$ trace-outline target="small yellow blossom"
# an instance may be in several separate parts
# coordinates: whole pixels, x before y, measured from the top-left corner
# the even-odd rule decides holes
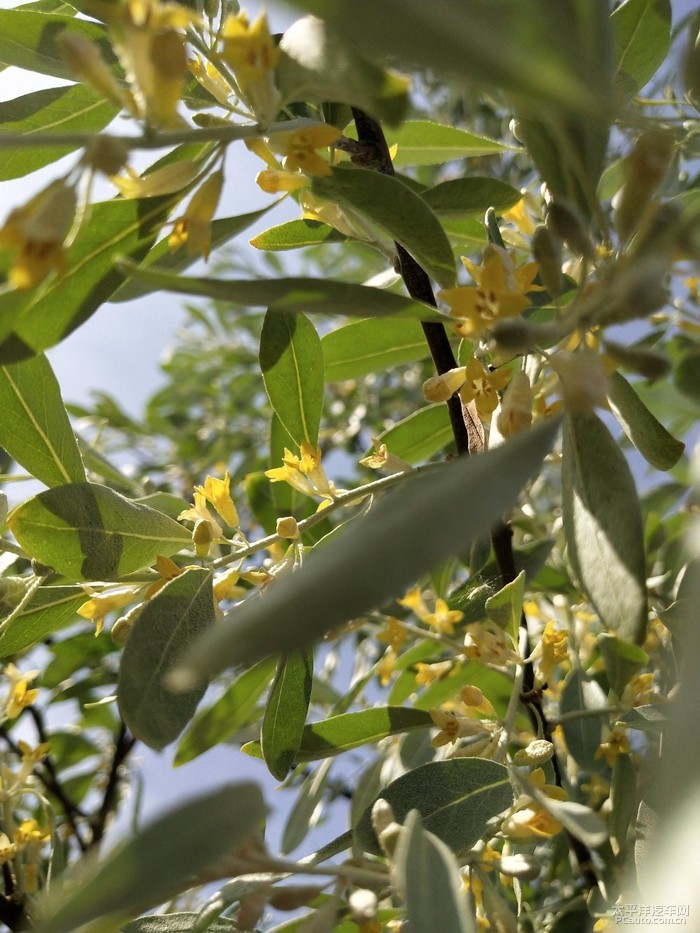
[[[215,580],[213,589],[215,598],[219,602],[225,599],[240,599],[246,594],[247,590],[238,583],[241,575],[238,568],[231,568]]]
[[[448,605],[445,600],[438,598],[435,605],[435,610],[424,615],[422,621],[426,624],[440,633],[451,635],[454,631],[454,625],[460,622],[464,618],[464,613],[459,610],[450,610]]]
[[[130,587],[119,587],[94,595],[79,607],[77,611],[80,616],[95,623],[95,635],[99,635],[103,629],[105,617],[111,612],[121,608],[134,602],[138,595],[140,587],[128,586]]]
[[[223,540],[223,532],[221,527],[211,514],[207,506],[207,498],[204,491],[201,487],[196,487],[194,494],[194,502],[192,506],[178,515],[178,520],[194,521],[193,540],[198,557],[203,558],[208,555],[211,542]]]
[[[280,59],[280,53],[270,33],[266,15],[262,13],[251,25],[245,12],[241,12],[227,17],[223,30],[223,59],[231,67],[242,95],[250,105],[259,121],[264,124],[274,118],[282,98],[276,88],[274,71]]]
[[[237,511],[230,494],[230,476],[227,470],[223,480],[208,475],[205,480],[204,487],[197,487],[197,491],[204,495],[207,500],[214,508],[218,514],[228,526],[234,528],[239,526],[240,522]]]
[[[149,585],[145,592],[145,599],[150,599],[168,582],[181,574],[184,570],[169,558],[159,555],[156,559],[156,569],[160,575],[160,579]]]
[[[411,611],[422,620],[429,611],[424,601],[421,589],[418,585],[408,590],[402,598],[397,599],[398,604]]]
[[[384,654],[377,666],[377,672],[381,686],[385,686],[389,683],[394,672],[397,653],[393,647],[389,647]]]
[[[460,698],[467,708],[476,712],[489,716],[496,716],[495,710],[492,704],[479,688],[473,685],[466,685],[460,692]]]
[[[465,382],[458,392],[463,403],[468,404],[474,402],[480,419],[484,422],[488,423],[499,402],[498,391],[506,385],[510,378],[510,373],[506,368],[488,372],[479,361],[472,357],[468,362],[465,368]]]
[[[616,728],[611,731],[606,741],[601,743],[595,753],[595,759],[603,757],[609,767],[613,767],[617,758],[621,754],[629,754],[630,750],[630,746],[628,736],[624,730],[620,728]]]
[[[461,738],[472,738],[481,737],[490,739],[492,732],[491,724],[483,722],[478,719],[460,716],[449,710],[441,709],[429,709],[429,715],[440,731],[431,741],[432,747],[440,747],[447,744],[454,744]]]
[[[140,176],[127,166],[126,175],[111,176],[111,180],[125,198],[145,198],[159,196],[180,191],[195,179],[200,170],[200,164],[193,160],[184,159]]]
[[[10,841],[9,837],[4,832],[0,832],[0,865],[4,865],[12,859],[14,858],[17,852],[17,844]]]
[[[456,367],[444,373],[432,376],[423,383],[422,389],[425,399],[429,402],[434,403],[447,401],[457,391],[463,386],[467,379],[467,372],[466,367]]]
[[[297,521],[293,516],[287,516],[277,519],[276,526],[276,531],[277,535],[283,538],[293,540],[299,538],[300,534]]]
[[[485,249],[482,266],[477,266],[465,257],[461,258],[476,286],[460,286],[440,291],[440,298],[450,307],[449,316],[458,319],[456,330],[460,336],[471,337],[490,327],[498,320],[516,316],[532,303],[524,296],[531,291],[542,289],[532,283],[537,273],[537,263],[528,263],[516,270],[508,252],[500,247],[490,244]]]
[[[309,184],[308,178],[304,175],[298,172],[293,172],[282,169],[267,169],[258,173],[256,177],[256,182],[263,192],[270,194],[277,194],[283,192],[288,193],[304,187]]]
[[[387,618],[386,628],[380,631],[377,635],[377,640],[387,644],[395,651],[398,651],[404,643],[407,637],[407,632],[399,620],[392,616]]]
[[[32,845],[37,846],[42,844],[51,838],[50,832],[41,828],[36,819],[28,819],[22,821],[13,834],[15,843],[19,846],[23,846]]]
[[[633,707],[650,704],[654,698],[654,673],[641,673],[632,677],[625,687],[622,695],[621,702],[623,706]]]
[[[506,632],[494,622],[490,620],[486,622],[473,623],[467,626],[464,642],[464,654],[470,660],[475,660],[487,664],[504,665],[512,661],[518,661],[518,656],[511,646]]]
[[[513,223],[516,228],[523,234],[528,237],[532,235],[535,229],[535,222],[527,209],[527,199],[524,195],[514,206],[503,213],[502,216],[503,220]]]
[[[168,240],[170,249],[175,250],[186,244],[188,255],[199,254],[207,261],[211,250],[211,224],[219,202],[224,178],[222,170],[218,170],[211,174],[195,193],[182,217],[175,221],[173,231]]]
[[[188,65],[190,72],[201,85],[224,107],[228,107],[228,100],[232,93],[232,89],[224,77],[212,62],[204,59],[198,54],[194,58],[189,60]]]
[[[375,452],[363,458],[358,463],[369,468],[378,470],[382,469],[391,472],[413,472],[413,467],[405,461],[393,454],[388,450],[387,445],[378,438],[371,437]]]
[[[416,672],[416,685],[428,685],[449,675],[454,668],[454,663],[450,660],[431,664],[427,663],[419,662],[414,665]]]
[[[537,682],[539,686],[546,684],[557,666],[568,659],[568,630],[557,630],[552,619],[546,625],[540,641],[530,657],[530,661],[539,660],[537,676]]]
[[[290,131],[284,131],[276,134],[270,138],[270,146],[285,156],[285,168],[290,171],[299,170],[308,176],[326,176],[331,174],[331,169],[328,163],[317,151],[333,144],[342,136],[342,132],[329,124],[312,124],[307,127]]]
[[[23,206],[12,210],[0,231],[0,247],[14,250],[16,254],[9,273],[9,282],[15,289],[24,290],[36,287],[52,270],[62,275],[65,270],[65,242],[75,218],[76,202],[75,190],[63,181],[54,181]]]
[[[328,480],[321,462],[321,449],[315,447],[307,441],[302,441],[299,458],[285,447],[282,467],[266,470],[265,475],[273,482],[286,482],[300,493],[311,497],[320,496],[329,501],[333,500],[335,493],[335,489],[332,483]]]
[[[563,828],[561,823],[542,807],[535,803],[531,803],[516,810],[501,823],[501,831],[512,840],[525,842],[536,841],[540,839],[550,838],[559,833]]]

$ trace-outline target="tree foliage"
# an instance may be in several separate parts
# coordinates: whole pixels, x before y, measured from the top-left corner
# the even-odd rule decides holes
[[[689,908],[644,879],[673,874],[675,837],[659,817],[690,813],[698,768],[684,744],[696,726],[700,684],[691,665],[697,597],[697,495],[685,444],[695,439],[700,390],[697,153],[700,64],[697,16],[673,23],[669,0],[571,0],[293,1],[301,16],[279,37],[228,0],[40,0],[0,12],[0,63],[70,82],[0,103],[1,179],[20,178],[66,157],[49,183],[9,210],[0,233],[0,441],[10,505],[1,517],[2,802],[0,922],[9,930],[147,933],[259,930],[377,933],[384,930],[601,930],[643,916],[683,917]],[[101,308],[157,291],[196,297],[164,368],[165,383],[137,419],[106,394],[67,409],[45,353]],[[105,831],[123,807],[134,747],[171,748],[181,768],[220,742],[236,746],[298,795],[277,849],[263,838],[270,806],[254,782],[239,782],[186,802],[105,850]],[[270,204],[247,214],[222,217],[229,193],[257,184]],[[231,178],[229,154],[244,146],[260,164],[255,179]],[[289,857],[319,822],[327,841],[301,861]],[[274,207],[295,202],[299,217],[275,222]],[[337,798],[350,799],[350,824],[341,831]],[[256,227],[251,254],[234,241]],[[9,483],[34,479],[28,498]]]

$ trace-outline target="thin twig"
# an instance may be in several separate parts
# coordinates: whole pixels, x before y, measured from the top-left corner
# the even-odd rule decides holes
[[[102,839],[106,830],[109,819],[116,807],[121,768],[136,742],[135,738],[128,733],[126,726],[122,724],[115,743],[111,766],[101,805],[92,822],[92,834],[88,848],[92,848],[98,845]]]

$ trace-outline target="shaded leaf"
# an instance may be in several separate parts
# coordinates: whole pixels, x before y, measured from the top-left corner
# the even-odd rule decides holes
[[[196,758],[217,744],[226,741],[251,720],[256,710],[258,701],[272,678],[275,668],[274,659],[265,659],[242,673],[211,706],[198,712],[178,743],[173,764],[178,766]]]
[[[321,341],[313,325],[302,313],[292,316],[269,310],[264,320],[260,341],[260,364],[266,391],[271,405],[286,430],[298,446],[304,441],[316,446],[323,406],[324,362]]]
[[[608,715],[603,711],[600,716],[589,715],[565,720],[561,725],[568,750],[578,765],[585,770],[607,771],[607,766],[604,758],[596,758],[595,753],[602,740],[602,726]],[[566,679],[561,699],[560,711],[562,715],[583,710],[606,709],[606,698],[602,689],[596,681],[590,679],[581,670],[573,670]]]
[[[261,731],[261,750],[266,764],[271,774],[279,780],[284,780],[297,758],[309,704],[313,680],[313,656],[310,652],[300,651],[280,659],[267,703]]]
[[[442,450],[454,440],[447,406],[441,402],[417,410],[379,435],[379,440],[387,445],[389,451],[412,465],[422,462]]]
[[[282,854],[286,855],[298,848],[316,822],[315,817],[328,791],[327,780],[332,761],[328,759],[312,771],[306,776],[299,789],[296,797],[294,806],[289,813],[284,828],[280,848]]]
[[[187,802],[154,821],[116,848],[102,862],[86,857],[69,869],[51,887],[51,895],[40,898],[36,928],[39,933],[72,933],[84,924],[99,918],[122,917],[139,913],[173,897],[191,885],[193,876],[211,868],[244,841],[263,821],[266,811],[259,788],[251,782],[240,782]]]
[[[625,0],[612,12],[611,21],[613,25],[615,80],[618,91],[629,96],[639,92],[653,76],[664,61],[670,47],[671,37],[672,10],[670,0]]]
[[[427,829],[455,851],[471,848],[485,832],[487,822],[512,804],[513,794],[506,767],[489,760],[474,758],[463,758],[425,764],[410,771],[387,786],[379,796],[390,804],[398,823],[403,823],[411,809],[418,810]],[[355,840],[366,850],[380,855],[381,851],[371,823],[371,806],[355,828]]]
[[[483,533],[512,504],[523,484],[536,472],[558,429],[558,420],[552,420],[476,458],[446,463],[440,470],[408,479],[364,516],[353,521],[348,529],[306,559],[302,568],[280,580],[262,599],[245,602],[227,615],[227,621],[200,642],[182,661],[179,675],[183,684],[234,664],[263,657],[274,651],[284,653],[308,643],[326,632],[403,591],[416,577],[462,550]]]
[[[277,311],[311,313],[337,314],[363,317],[370,315],[391,315],[419,320],[443,322],[446,318],[429,305],[377,288],[338,281],[302,277],[261,280],[227,280],[185,277],[153,269],[142,269],[127,263],[118,263],[134,278],[149,285],[154,290],[163,290],[212,298],[243,306],[264,306]]]
[[[297,219],[271,228],[257,235],[250,240],[250,244],[257,249],[275,251],[294,249],[326,243],[342,242],[348,239],[345,235],[325,223],[308,219]]]
[[[621,696],[627,683],[649,662],[649,655],[640,647],[608,633],[600,633],[596,640],[605,664],[605,671],[611,688],[617,695]]]
[[[423,332],[418,322],[385,318],[381,319],[369,318],[340,327],[323,336],[321,341],[324,355],[325,377],[327,381],[333,381],[358,378],[373,372],[382,372],[400,365],[422,359],[429,355],[429,349]]]
[[[405,898],[408,924],[412,933],[434,933],[436,929],[455,933],[473,933],[475,926],[467,911],[466,891],[456,859],[449,847],[432,833],[425,831],[418,810],[411,810],[404,824],[404,830],[399,839],[393,865],[396,872],[396,883]]]
[[[161,749],[174,741],[190,720],[206,689],[206,685],[199,686],[185,693],[174,693],[165,689],[164,680],[174,660],[205,629],[215,622],[211,571],[199,568],[190,568],[164,585],[145,605],[138,615],[125,645],[119,669],[117,695],[122,719],[133,735],[152,748]]]
[[[185,912],[142,917],[121,927],[119,933],[191,933],[196,927],[196,923],[201,917],[201,913]],[[206,926],[207,933],[237,933],[238,927],[234,921],[223,917],[219,917]]]
[[[486,599],[484,608],[488,617],[507,632],[516,644],[518,643],[518,632],[520,624],[525,588],[526,573],[522,569],[515,579],[501,588],[498,592]]]
[[[522,198],[519,190],[500,180],[488,177],[470,176],[445,181],[423,192],[421,196],[437,215],[463,214],[476,213],[483,215],[487,209],[491,207],[498,212],[511,208]]]
[[[639,643],[644,639],[647,615],[646,576],[643,528],[640,505],[631,471],[619,447],[601,420],[594,414],[570,413],[565,420],[562,469],[564,529],[571,563],[575,573],[605,625],[627,640]]]
[[[77,586],[43,586],[38,589],[31,601],[15,619],[11,625],[0,634],[0,657],[8,657],[40,641],[75,619],[77,610],[88,598],[82,588]]]
[[[637,808],[637,771],[629,754],[619,754],[615,760],[611,781],[610,798],[611,806],[609,816],[609,825],[611,840],[616,847],[615,852],[619,852],[624,846],[629,828],[635,816]]]
[[[649,410],[630,384],[618,371],[609,376],[608,385],[608,397],[613,413],[629,439],[651,465],[660,470],[669,470],[678,462],[685,448],[685,444],[671,435]]]
[[[34,134],[96,132],[107,126],[118,113],[118,107],[103,98],[98,97],[82,84],[53,88],[46,88],[2,103],[0,110],[0,143],[4,132],[30,136]],[[52,147],[43,145],[37,148],[19,147],[3,147],[0,168],[0,180],[19,178],[55,161],[74,150],[77,146],[60,146]]]
[[[666,704],[662,706],[656,705],[641,706],[634,708],[622,716],[618,721],[628,727],[654,735],[658,735],[664,732],[673,722],[669,715],[671,704]]]
[[[315,194],[359,211],[405,248],[425,270],[432,277],[443,287],[451,287],[455,282],[456,276],[453,252],[446,235],[434,213],[421,198],[395,178],[372,170],[348,166],[340,166],[333,169],[331,177],[314,177],[312,185]]]
[[[473,134],[458,128],[425,120],[415,120],[404,123],[399,129],[385,131],[389,147],[397,147],[393,162],[396,167],[440,164],[448,161],[499,154],[514,149],[490,138]]]
[[[157,511],[130,501],[107,487],[89,482],[56,487],[39,494],[16,507],[8,517],[8,524],[19,544],[37,560],[70,578],[92,580],[107,580],[151,566],[158,555],[169,556],[184,548],[190,541],[191,535],[181,525]]]

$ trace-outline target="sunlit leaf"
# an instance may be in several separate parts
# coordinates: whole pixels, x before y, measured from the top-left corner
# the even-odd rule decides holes
[[[447,406],[440,402],[417,410],[379,435],[379,440],[387,445],[389,451],[412,465],[424,461],[443,449],[454,440]]]
[[[346,236],[327,224],[309,219],[297,219],[271,228],[257,235],[250,240],[251,245],[257,249],[275,251],[294,249],[326,243],[341,242],[347,240]]]
[[[436,214],[442,217],[446,215],[476,213],[482,215],[491,207],[498,212],[506,210],[516,204],[521,198],[520,191],[506,183],[493,178],[473,176],[447,180],[425,191],[421,196]]]
[[[77,609],[86,602],[87,597],[82,588],[75,586],[42,586],[36,592],[29,603],[0,635],[0,657],[6,658],[34,644],[75,620]],[[3,617],[8,614],[3,610]]]
[[[326,381],[332,381],[358,378],[373,372],[382,372],[429,356],[429,350],[423,331],[417,322],[394,319],[370,319],[350,323],[331,331],[322,337]]]
[[[600,757],[596,758],[595,754],[602,740],[602,726],[607,717],[605,712],[606,704],[606,696],[599,684],[579,670],[574,670],[567,676],[561,698],[560,711],[563,715],[602,709],[601,716],[585,715],[565,720],[561,725],[569,752],[580,767],[589,770],[606,772],[607,768],[605,760]]]
[[[244,603],[229,613],[226,621],[183,657],[179,674],[183,684],[234,664],[263,657],[273,652],[286,653],[318,638],[325,632],[380,604],[384,599],[402,592],[417,576],[467,548],[473,539],[486,532],[494,521],[512,504],[523,484],[536,472],[558,429],[558,420],[551,421],[471,460],[460,459],[442,466],[439,472],[407,478],[402,488],[388,495],[365,516],[352,522],[346,531],[305,560],[303,568],[280,579],[264,598]]]
[[[515,579],[504,586],[495,594],[487,598],[485,602],[485,609],[488,617],[506,631],[517,645],[518,633],[521,617],[525,588],[526,573],[523,569]]]
[[[169,556],[186,547],[192,538],[184,527],[156,510],[134,503],[105,486],[89,483],[75,483],[49,489],[17,506],[8,517],[8,525],[23,548],[39,561],[67,577],[75,579],[106,580],[150,566],[158,555]]]
[[[492,139],[474,134],[458,128],[425,120],[415,120],[404,123],[400,128],[386,131],[388,146],[397,147],[393,162],[396,167],[439,164],[450,161],[473,157],[477,158],[492,155],[500,154],[514,148]]]
[[[671,435],[649,410],[630,384],[618,371],[609,376],[608,387],[608,397],[613,413],[630,440],[651,465],[660,470],[669,470],[678,462],[685,448],[685,444]]]
[[[61,883],[52,885],[50,894],[39,901],[37,933],[72,933],[86,923],[97,918],[122,917],[137,914],[173,897],[191,885],[193,877],[216,864],[245,840],[263,821],[266,811],[259,788],[250,782],[240,782],[187,802],[157,819],[121,844],[101,862],[94,858],[84,858],[61,876]]]
[[[408,772],[384,788],[379,796],[390,804],[397,822],[403,822],[411,810],[418,810],[425,827],[453,850],[467,849],[474,845],[486,831],[486,823],[507,808],[513,802],[513,793],[506,768],[492,761],[478,758],[457,758],[450,760],[425,764]],[[355,830],[356,841],[367,851],[379,854],[381,850],[371,824],[371,808],[368,808]]]
[[[146,916],[130,922],[120,928],[119,933],[192,933],[200,914],[191,912]],[[220,917],[207,925],[207,933],[237,933],[238,928],[234,920]]]
[[[348,166],[335,167],[330,177],[318,177],[313,180],[314,193],[361,212],[394,240],[402,245],[426,271],[433,278],[444,288],[454,285],[456,275],[454,259],[448,239],[434,213],[421,198],[395,178],[376,171]]]
[[[671,36],[672,9],[670,0],[625,0],[614,11],[611,17],[615,47],[615,80],[617,88],[621,93],[630,96],[640,91],[653,76],[664,61],[670,47]]]
[[[316,446],[323,407],[324,373],[324,362],[321,341],[313,325],[303,314],[287,315],[269,310],[265,317],[260,340],[260,364],[266,391],[273,409],[289,434],[298,446],[304,441]]]
[[[644,637],[647,616],[646,571],[641,511],[633,476],[622,452],[601,420],[594,414],[571,413],[565,420],[562,470],[564,527],[570,559],[575,573],[605,625],[627,640],[640,643]]]
[[[261,750],[267,766],[273,776],[280,780],[284,779],[297,759],[310,699],[313,679],[313,655],[306,651],[299,651],[280,659],[267,703],[261,731]]]

